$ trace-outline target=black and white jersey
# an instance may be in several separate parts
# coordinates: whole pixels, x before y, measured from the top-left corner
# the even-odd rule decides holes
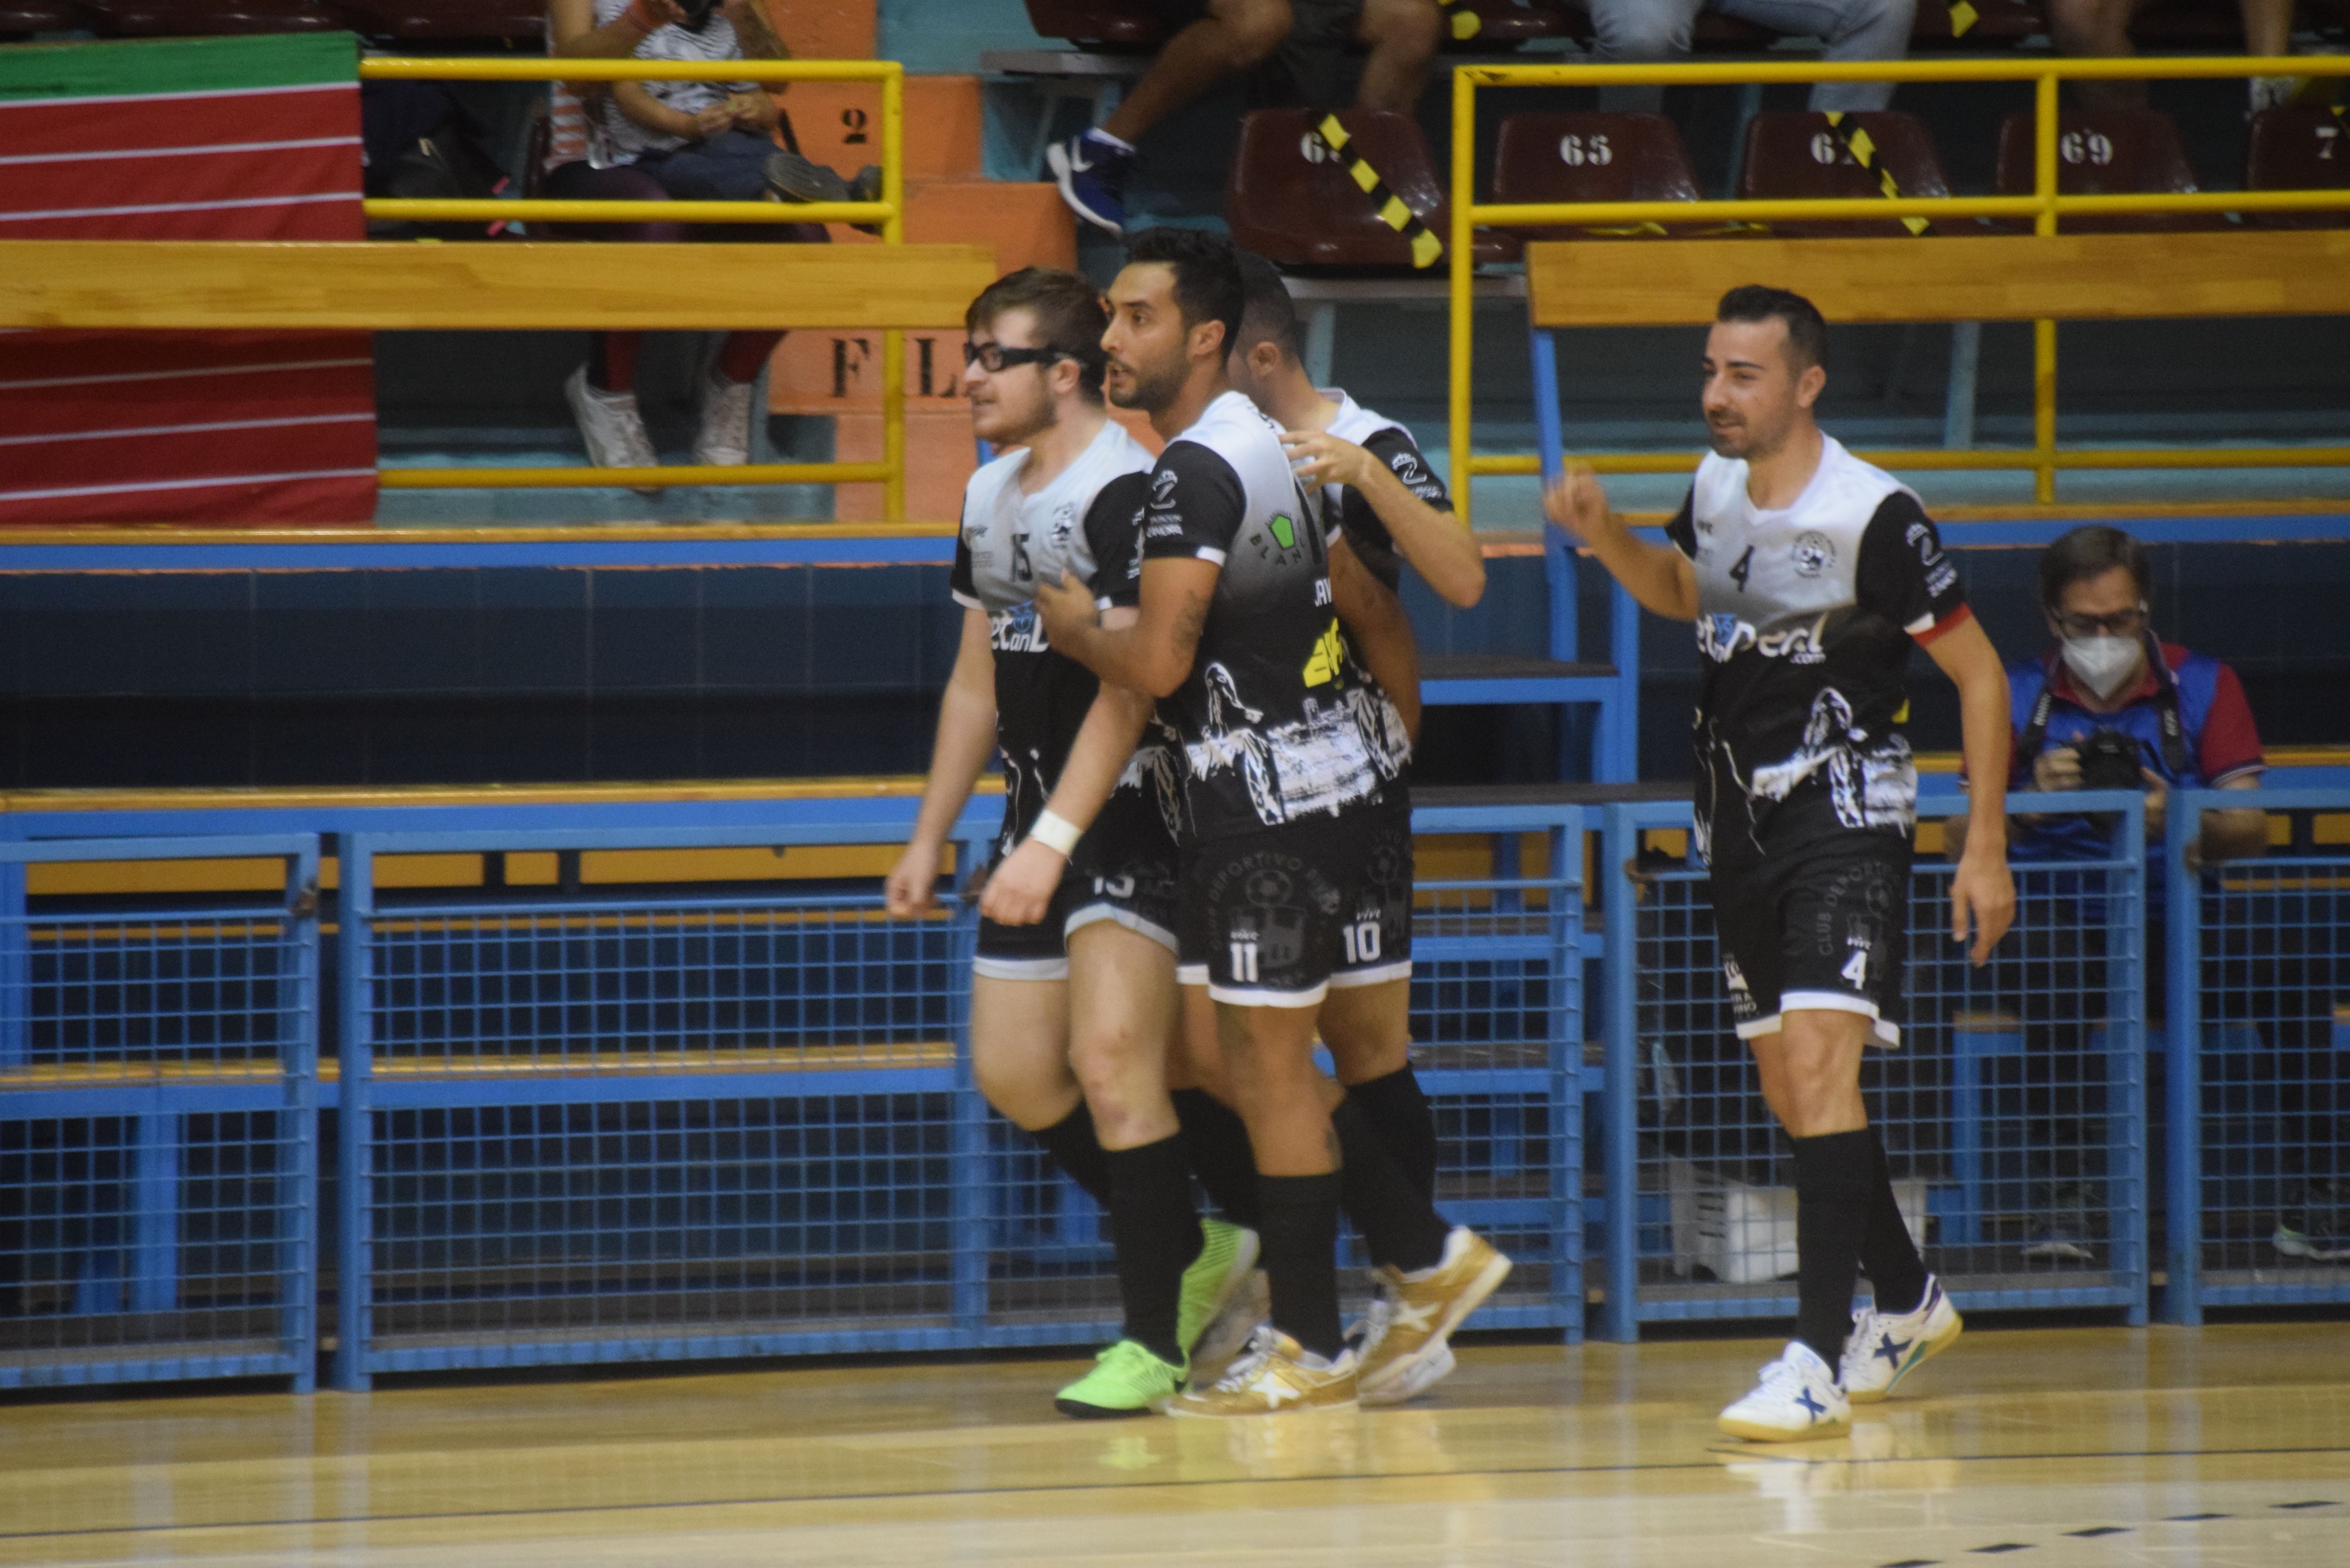
[[[1710,857],[1754,845],[1753,826],[1768,806],[1820,774],[1840,827],[1910,833],[1915,820],[1916,778],[1908,742],[1898,727],[1907,717],[1906,665],[1912,642],[1929,642],[1968,616],[1957,573],[1915,493],[1828,438],[1814,476],[1793,505],[1765,512],[1750,502],[1745,462],[1708,455],[1667,534],[1694,566],[1700,605],[1696,637],[1703,665],[1697,716],[1700,849]]]
[[[1151,474],[1143,526],[1145,557],[1205,558],[1222,568],[1191,673],[1159,711],[1185,743],[1187,825],[1201,838],[1222,837],[1374,804],[1386,783],[1399,776],[1409,752],[1391,702],[1358,669],[1332,603],[1322,524],[1279,442],[1277,425],[1235,390],[1213,400],[1196,423],[1169,444]]]
[[[1100,607],[1138,602],[1140,515],[1153,459],[1123,428],[1112,421],[1065,471],[1033,494],[1023,494],[1019,480],[1031,454],[1022,448],[982,466],[968,483],[951,587],[956,602],[988,614],[993,659],[998,741],[1006,773],[1006,805],[999,847],[1007,850],[1024,836],[1048,799],[1099,684],[1089,670],[1050,649],[1035,602],[1036,583],[1066,577],[1089,586]],[[1167,812],[1173,815],[1171,759],[1156,744],[1146,742],[1119,787],[1168,784]]]
[[[1434,509],[1450,514],[1452,509],[1445,487],[1430,470],[1414,439],[1401,425],[1358,404],[1343,389],[1330,389],[1321,394],[1339,403],[1339,411],[1326,432],[1362,447],[1392,471],[1408,490]],[[1332,483],[1323,487],[1324,516],[1336,522],[1357,556],[1390,591],[1399,589],[1403,563],[1387,526],[1359,491]]]

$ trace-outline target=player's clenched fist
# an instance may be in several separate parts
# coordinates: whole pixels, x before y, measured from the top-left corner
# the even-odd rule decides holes
[[[1569,463],[1559,479],[1546,489],[1544,498],[1544,512],[1550,522],[1586,543],[1609,524],[1612,514],[1605,490],[1596,473],[1586,464]]]

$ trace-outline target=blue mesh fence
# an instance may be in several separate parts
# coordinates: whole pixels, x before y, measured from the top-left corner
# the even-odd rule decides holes
[[[2183,884],[2169,904],[2174,928],[2186,913],[2192,928],[2170,941],[2169,1015],[2185,1026],[2165,1032],[2168,1072],[2178,1081],[2169,1097],[2172,1212],[2171,1272],[2183,1318],[2193,1322],[2202,1305],[2267,1305],[2350,1301],[2350,792],[2262,792],[2257,796],[2209,794],[2178,800],[2171,865]],[[2270,822],[2286,832],[2265,857],[2187,871],[2178,865],[2179,836],[2196,805],[2241,806],[2272,802]]]
[[[285,1373],[307,1387],[315,1362],[317,838],[269,837],[0,845],[0,1386]],[[243,897],[143,892],[172,884],[174,861],[250,859],[278,890]],[[42,876],[65,867],[109,869],[98,892],[43,889]]]
[[[2016,867],[2017,923],[1987,966],[1973,968],[1950,939],[1949,863],[1920,855],[1913,877],[1901,1047],[1869,1051],[1862,1082],[1870,1116],[1887,1149],[1898,1201],[1932,1268],[1963,1303],[1982,1306],[2117,1305],[2141,1319],[2147,1303],[2140,858],[2120,851],[2110,859]],[[1638,1319],[1743,1317],[1793,1314],[1796,1230],[1791,1147],[1762,1099],[1747,1047],[1735,1037],[1702,870],[1645,842],[1653,829],[1686,830],[1687,805],[1615,806],[1610,858],[1641,857],[1614,909],[1627,913],[1633,944],[1611,975],[1625,994],[1612,1000],[1629,1048],[1612,1051],[1611,1103],[1629,1134],[1607,1161],[1613,1207],[1610,1279],[1628,1286]],[[2118,835],[2138,821],[2129,796],[2082,796],[2077,803],[2109,806]]]
[[[970,1084],[963,1025],[973,914],[959,901],[919,920],[889,919],[870,879],[682,889],[626,885],[421,898],[377,887],[370,869],[386,856],[483,849],[490,840],[473,836],[359,837],[344,855],[340,1383],[381,1371],[644,1357],[1080,1343],[1111,1333],[1118,1311],[1104,1221],[1092,1202],[1046,1169],[1030,1140],[988,1111]],[[1422,883],[1416,919],[1415,1034],[1443,1137],[1440,1197],[1450,1215],[1493,1234],[1521,1262],[1491,1322],[1579,1327],[1581,1292],[1570,1211],[1580,1178],[1575,877]],[[569,851],[736,843],[740,836],[613,831],[565,835]]]

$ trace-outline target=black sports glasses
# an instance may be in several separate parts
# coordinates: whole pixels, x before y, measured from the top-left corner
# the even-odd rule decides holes
[[[2081,614],[2053,614],[2052,618],[2062,633],[2067,637],[2084,639],[2099,635],[2133,636],[2144,629],[2147,620],[2147,608],[2142,606],[2101,617]]]
[[[1062,358],[1075,357],[1051,348],[1007,348],[993,342],[976,345],[967,342],[963,346],[963,357],[965,367],[976,361],[990,374],[999,372],[1010,367],[1026,364],[1047,364]]]

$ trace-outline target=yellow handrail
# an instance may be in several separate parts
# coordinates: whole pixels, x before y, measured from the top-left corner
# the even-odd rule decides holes
[[[369,199],[361,205],[369,219],[421,222],[642,223],[651,221],[742,223],[852,223],[879,224],[884,244],[903,244],[903,67],[899,61],[753,60],[683,62],[594,58],[370,57],[359,61],[361,79],[516,81],[723,80],[783,85],[793,81],[870,82],[879,84],[882,190],[877,201],[812,203],[770,202]],[[378,483],[386,489],[663,486],[881,483],[886,521],[903,522],[906,513],[903,332],[890,327],[882,333],[883,456],[880,462],[753,464],[724,468],[685,466],[637,469],[480,467],[380,469]]]
[[[2304,76],[2350,77],[2350,57],[1771,62],[1697,62],[1660,65],[1479,65],[1454,71],[1450,254],[1449,442],[1455,505],[1468,517],[1475,475],[1539,473],[1539,456],[1471,453],[1472,242],[1478,225],[1617,224],[1648,222],[1753,222],[1851,219],[1859,208],[1885,217],[2032,218],[2035,234],[2055,234],[2061,218],[2106,214],[2295,212],[2350,208],[2350,189],[2078,196],[2058,194],[2058,88],[2065,80]],[[2034,83],[2033,192],[2031,196],[1482,204],[1475,200],[1476,93],[1480,88],[1956,81]],[[1878,452],[1863,454],[1884,465],[1921,470],[2031,470],[2037,502],[2052,503],[2059,470],[2350,465],[2350,447],[2059,450],[2056,444],[2056,322],[2033,322],[2033,445],[2026,450]],[[1587,459],[1599,472],[1687,472],[1697,460],[1678,454],[1617,454]]]

